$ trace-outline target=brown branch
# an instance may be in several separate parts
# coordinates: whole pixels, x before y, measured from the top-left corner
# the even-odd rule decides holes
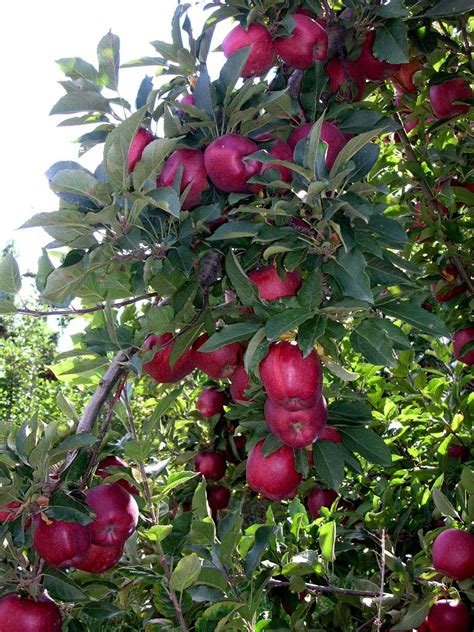
[[[384,592],[385,576],[385,555],[386,551],[385,546],[385,530],[383,528],[381,538],[381,544],[380,563],[379,563],[381,575],[380,576],[380,589],[377,612],[377,616],[375,621],[377,632],[380,632],[382,625],[382,605]]]
[[[368,591],[353,589],[349,589],[332,586],[323,586],[305,582],[305,589],[310,592],[319,593],[340,594],[342,595],[367,597],[379,601],[391,598],[394,596],[389,593],[381,593],[378,591]],[[291,583],[271,578],[269,582],[270,585],[282,587],[289,587]]]
[[[466,17],[465,15],[460,15],[459,19],[463,42],[466,50],[466,54],[468,59],[468,63],[471,71],[474,72],[474,61],[472,52],[473,50],[469,39],[469,35],[467,30]]]

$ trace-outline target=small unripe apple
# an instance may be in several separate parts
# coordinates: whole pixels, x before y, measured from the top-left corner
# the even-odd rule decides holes
[[[218,414],[222,414],[224,411],[224,406],[228,401],[225,393],[213,387],[206,387],[200,394],[197,401],[197,409],[205,418]]]
[[[336,95],[338,101],[346,101],[353,102],[362,100],[365,89],[365,77],[358,65],[358,62],[347,60],[340,61],[334,58],[326,65],[326,72],[329,78],[331,92]]]
[[[209,506],[213,514],[222,509],[226,509],[228,506],[231,494],[230,490],[226,487],[222,485],[218,485],[212,487],[207,490],[207,498]]]
[[[141,158],[145,147],[155,139],[154,135],[148,130],[144,128],[139,128],[130,145],[128,155],[128,173],[132,172],[136,164]]]
[[[10,522],[14,520],[17,514],[15,510],[21,506],[20,502],[15,500],[0,506],[0,524],[4,522]]]
[[[37,515],[34,520],[34,524],[33,547],[39,556],[45,560],[48,565],[53,566],[66,567],[73,566],[84,559],[87,553],[91,540],[91,533],[89,527],[80,524],[76,522],[69,522],[53,520],[48,519],[49,524],[43,519],[41,515]]]
[[[204,156],[202,152],[196,149],[184,149],[173,152],[165,162],[157,183],[157,187],[172,187],[178,170],[182,168],[182,172],[180,190],[181,194],[190,186],[186,197],[181,207],[186,210],[196,207],[201,203],[201,195],[209,187],[204,161]]]
[[[404,93],[412,94],[416,92],[417,88],[413,81],[414,74],[422,69],[423,65],[417,58],[407,63],[401,65],[398,71],[393,75],[392,80],[396,87],[400,89]]]
[[[222,454],[211,451],[204,451],[206,452],[201,452],[196,455],[194,461],[195,467],[195,471],[199,472],[208,480],[215,481],[219,480],[224,476],[226,469],[226,461]]]
[[[124,543],[132,534],[137,526],[139,514],[138,506],[133,496],[118,485],[105,483],[89,489],[86,493],[86,502],[93,510],[96,516],[95,520],[89,525],[91,533],[91,543],[101,546],[115,546]]]
[[[458,459],[462,461],[466,460],[470,455],[470,451],[467,446],[454,444],[450,444],[448,448],[447,453],[448,458],[454,458]]]
[[[105,479],[114,473],[106,470],[110,467],[121,468],[127,468],[130,466],[124,460],[114,455],[109,455],[100,461],[97,467],[95,474],[101,478]],[[118,479],[113,483],[124,488],[129,493],[133,495],[139,495],[139,490],[126,479]]]
[[[325,161],[328,169],[331,169],[338,154],[347,143],[347,139],[333,121],[324,121],[321,127],[320,139],[326,146],[326,150]],[[310,123],[306,123],[294,130],[290,135],[288,139],[288,145],[294,149],[299,141],[309,136],[314,124]]]
[[[202,334],[195,342],[193,346],[193,351],[196,367],[214,379],[223,379],[231,377],[236,367],[240,364],[242,353],[242,346],[238,343],[231,343],[210,352],[200,352],[199,349],[208,338],[208,334]]]
[[[124,543],[111,546],[101,546],[93,544],[90,545],[85,558],[79,563],[75,563],[74,568],[91,573],[98,574],[105,572],[115,566],[123,555]]]
[[[0,632],[61,632],[62,628],[62,621],[59,609],[55,603],[49,598],[43,595],[35,601],[31,599],[23,598],[15,594],[8,594],[0,598]]]
[[[470,616],[469,611],[462,602],[455,600],[439,600],[431,607],[426,620],[430,632],[468,632],[470,628]]]
[[[326,423],[327,419],[327,408],[325,398],[320,396],[313,406],[301,410],[291,411],[274,403],[270,398],[267,398],[264,407],[265,420],[271,432],[287,445],[294,448],[301,448],[310,445],[316,438],[319,432]]]
[[[250,187],[247,183],[249,179],[260,172],[262,163],[255,160],[242,160],[247,156],[251,155],[258,150],[258,145],[248,138],[234,133],[221,136],[210,143],[206,148],[204,154],[205,167],[209,178],[217,188],[225,192],[250,192]]]
[[[474,348],[466,352],[461,355],[463,347],[474,340],[474,326],[473,326],[456,331],[453,337],[453,345],[454,355],[457,360],[469,366],[474,365]]]
[[[429,90],[429,99],[435,116],[440,119],[449,118],[465,114],[469,111],[470,107],[468,104],[456,104],[455,102],[459,100],[472,99],[473,93],[466,80],[460,78],[450,80],[440,84],[432,85]]]
[[[152,359],[143,365],[143,371],[159,383],[173,383],[182,379],[194,370],[195,366],[192,348],[186,349],[171,367],[169,362],[173,347],[173,344],[169,344],[156,352]],[[160,336],[149,336],[144,343],[145,350],[150,350],[155,346],[159,346],[169,342],[173,338],[173,333],[166,333]]]
[[[309,494],[307,498],[307,503],[309,511],[313,519],[319,518],[321,507],[331,507],[331,506],[338,496],[337,491],[326,489],[319,487],[315,487]]]
[[[222,50],[226,58],[228,58],[237,51],[243,48],[250,47],[249,55],[243,68],[241,76],[245,78],[260,76],[266,74],[274,65],[276,58],[275,48],[269,30],[263,25],[259,23],[251,23],[246,31],[242,26],[238,25],[227,35],[222,43]]]
[[[283,279],[279,274],[274,265],[248,272],[248,278],[258,287],[258,295],[260,299],[268,301],[275,301],[281,298],[295,296],[297,292],[300,288],[302,283],[301,275],[299,270],[285,271]]]
[[[356,63],[364,75],[369,79],[376,82],[383,81],[395,73],[400,70],[400,64],[393,64],[377,59],[373,52],[373,45],[375,40],[376,34],[374,30],[368,32],[362,48],[361,54]]]
[[[242,365],[238,365],[232,374],[231,379],[230,392],[233,402],[238,403],[244,401],[249,401],[249,399],[245,394],[245,392],[248,387],[250,379],[248,373]]]
[[[342,443],[342,439],[341,435],[337,429],[326,425],[318,434],[317,441],[325,441],[323,440],[329,441],[333,443]]]
[[[309,17],[300,13],[292,15],[295,25],[289,37],[282,37],[275,40],[275,46],[277,53],[284,62],[289,66],[296,69],[307,69],[316,61],[322,61],[326,58],[328,45],[328,37],[326,32],[316,21]]]
[[[460,581],[467,579],[474,576],[474,535],[459,529],[452,528],[444,531],[437,536],[434,541],[432,547],[432,556],[434,568],[447,576]]]
[[[285,445],[280,448],[268,456],[263,456],[262,449],[264,444],[264,440],[260,440],[252,449],[248,457],[246,467],[246,477],[249,487],[256,492],[260,493],[267,498],[271,500],[280,500],[294,496],[296,489],[302,480],[302,476],[296,469],[295,461],[293,451],[290,447]]]

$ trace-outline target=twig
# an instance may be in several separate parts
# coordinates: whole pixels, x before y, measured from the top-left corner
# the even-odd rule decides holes
[[[350,596],[358,596],[371,598],[378,601],[394,597],[389,593],[381,593],[378,591],[368,591],[353,589],[349,589],[332,586],[323,586],[305,582],[305,589],[311,592],[320,593],[340,594]],[[284,587],[289,587],[291,583],[271,578],[269,581],[269,585]]]
[[[469,35],[467,30],[466,19],[466,15],[461,15],[459,18],[460,25],[463,41],[465,47],[469,65],[471,71],[474,72],[474,61],[472,51],[473,50],[469,40]]]
[[[377,613],[377,617],[375,621],[377,632],[380,632],[382,625],[382,602],[384,593],[385,575],[385,529],[383,529],[381,538],[380,569],[380,591],[379,595]]]
[[[330,16],[334,14],[334,12],[329,3],[329,0],[322,0],[323,5],[325,10],[325,14],[328,16]]]

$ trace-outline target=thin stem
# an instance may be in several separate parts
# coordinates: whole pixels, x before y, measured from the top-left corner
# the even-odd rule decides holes
[[[362,590],[341,588],[333,586],[323,586],[305,582],[305,589],[311,592],[320,593],[339,594],[351,596],[355,596],[368,597],[378,601],[394,597],[389,593],[381,593],[378,591],[366,591]],[[290,582],[287,582],[275,579],[270,579],[268,584],[275,586],[286,587],[290,587]]]

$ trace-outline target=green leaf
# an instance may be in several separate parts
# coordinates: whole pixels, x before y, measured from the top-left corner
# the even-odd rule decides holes
[[[247,372],[251,371],[265,356],[268,350],[268,343],[266,339],[266,332],[264,327],[261,327],[252,338],[248,344],[244,356],[244,367]]]
[[[426,17],[457,16],[472,11],[474,8],[474,0],[440,0],[436,4],[426,11],[425,15]]]
[[[309,139],[307,161],[308,161],[308,165],[312,172],[317,175],[319,170],[317,169],[318,163],[317,159],[318,155],[318,150],[320,146],[320,141],[321,129],[324,119],[324,113],[316,122],[313,126],[310,133]]]
[[[364,404],[347,400],[340,400],[333,402],[328,409],[328,413],[330,421],[353,423],[354,422],[365,422],[372,421],[372,414],[369,408]]]
[[[372,215],[369,220],[368,226],[383,237],[391,245],[397,246],[407,242],[407,236],[405,230],[398,222],[383,215]]]
[[[157,176],[161,173],[161,168],[166,158],[174,149],[179,140],[178,138],[168,139],[164,138],[160,138],[153,141],[145,147],[141,158],[135,166],[133,172],[133,184],[135,191],[140,191],[147,180],[152,181],[154,189]]]
[[[203,519],[210,516],[210,509],[207,501],[207,497],[206,484],[202,481],[200,481],[197,486],[192,499],[192,508],[195,513],[199,519]]]
[[[385,302],[378,303],[378,308],[387,315],[405,322],[411,325],[417,329],[428,334],[449,337],[450,333],[443,321],[436,315],[428,312],[421,307],[408,302],[403,302],[399,300],[393,300]]]
[[[367,319],[360,323],[357,327],[351,334],[350,339],[353,347],[355,351],[361,353],[370,364],[392,367],[396,365],[396,361],[393,355],[392,344],[385,331],[378,323],[378,319]]]
[[[392,625],[391,628],[393,632],[418,628],[426,618],[431,607],[432,597],[429,596],[410,605],[401,619],[396,625]]]
[[[359,454],[368,461],[388,468],[392,464],[392,459],[390,450],[381,437],[374,432],[366,428],[354,426],[355,427],[339,427],[340,432],[343,437],[343,442],[345,446]]]
[[[104,161],[108,178],[112,186],[120,189],[125,187],[128,175],[128,154],[131,143],[142,123],[146,110],[146,106],[144,106],[115,128],[107,137],[104,148]]]
[[[319,269],[315,268],[308,275],[302,285],[302,286],[297,295],[297,299],[300,304],[309,311],[317,310],[321,302],[322,288],[322,284],[321,273]]]
[[[266,437],[262,449],[262,456],[266,457],[272,454],[283,446],[283,442],[279,438],[274,435],[270,433]]]
[[[97,54],[99,65],[99,81],[101,86],[108,88],[112,90],[117,90],[118,84],[118,78],[120,62],[120,39],[110,31],[98,43]]]
[[[211,352],[224,346],[231,343],[249,339],[260,329],[260,325],[256,323],[245,322],[228,325],[221,330],[212,335],[199,349],[200,352]]]
[[[10,301],[5,299],[0,299],[0,314],[9,314],[16,313],[17,309],[13,302]]]
[[[3,292],[8,295],[14,295],[21,289],[21,281],[19,267],[13,255],[10,253],[0,260],[0,292]]]
[[[255,540],[253,545],[245,557],[244,562],[244,568],[245,576],[250,580],[263,554],[268,548],[270,538],[276,533],[278,527],[274,526],[261,525],[255,532]]]
[[[334,278],[344,295],[369,303],[373,303],[373,297],[370,285],[370,281],[366,271],[367,263],[361,252],[356,247],[346,253],[343,248],[340,248],[335,260],[328,262],[325,266],[325,271]]]
[[[335,559],[335,551],[336,529],[336,521],[331,521],[319,527],[319,542],[321,547],[321,551],[324,559],[329,562],[333,562]]]
[[[448,499],[437,487],[432,490],[432,495],[433,501],[436,507],[440,512],[444,516],[452,518],[456,520],[461,520],[460,516],[454,507]]]
[[[294,330],[298,325],[306,321],[313,314],[304,308],[291,308],[273,316],[268,319],[265,326],[266,334],[268,340],[274,340],[280,337],[284,333]]]
[[[380,60],[395,64],[401,64],[408,63],[409,59],[408,52],[408,40],[406,24],[402,21],[397,19],[389,19],[378,26],[373,47],[373,52],[375,57]]]
[[[330,173],[331,178],[335,176],[341,169],[341,166],[345,168],[347,163],[373,138],[377,136],[385,128],[379,128],[356,136],[350,139],[337,156]]]
[[[367,260],[367,271],[372,281],[376,284],[388,287],[399,285],[413,285],[411,280],[397,267],[385,259],[374,257]]]
[[[171,532],[173,528],[172,525],[155,525],[150,528],[146,530],[141,532],[147,539],[153,542],[160,542],[164,540]]]
[[[241,78],[242,70],[250,54],[250,46],[238,50],[228,58],[222,68],[219,76],[219,80],[224,85],[226,92],[224,104],[227,103],[237,82]]]
[[[241,266],[234,252],[230,249],[226,257],[225,264],[226,272],[234,289],[243,305],[248,307],[254,304],[258,299],[257,286],[251,282]]]
[[[65,572],[48,567],[43,573],[43,584],[52,598],[67,602],[85,601],[89,599],[88,597],[70,577]]]
[[[81,90],[68,93],[59,99],[50,112],[50,115],[61,114],[73,114],[83,112],[91,112],[111,113],[109,101],[99,93],[94,91]]]
[[[318,475],[328,488],[338,490],[344,477],[344,458],[340,444],[336,444],[329,441],[316,441],[312,446],[313,454],[314,466]]]
[[[387,18],[398,18],[405,17],[409,15],[409,11],[403,6],[403,0],[390,0],[383,5],[371,7],[371,11],[375,14],[382,17]]]
[[[80,79],[84,79],[93,83],[98,84],[98,73],[94,66],[81,58],[74,57],[72,58],[62,58],[55,61],[57,63],[64,74],[73,80]]]
[[[327,323],[327,319],[318,314],[301,324],[298,329],[298,345],[305,358],[311,352],[317,340],[323,336],[325,332]]]
[[[201,571],[202,562],[195,553],[191,553],[191,554],[180,559],[171,576],[169,583],[170,588],[175,591],[181,592],[194,584],[197,580]]]
[[[169,359],[170,368],[171,366],[172,368],[178,359],[186,350],[190,348],[193,343],[199,336],[202,330],[203,324],[203,318],[199,318],[197,322],[192,326],[181,333],[180,334],[172,345],[172,350]]]
[[[111,203],[111,199],[104,186],[97,181],[95,177],[85,170],[77,169],[64,169],[57,172],[51,181],[50,186],[53,191],[59,193],[63,192],[86,197],[94,202],[98,206],[105,206]]]
[[[216,230],[211,236],[207,238],[207,241],[215,241],[233,239],[239,239],[243,237],[254,237],[258,232],[258,227],[255,225],[249,222],[241,220],[236,220],[234,221],[230,221],[220,226]]]

